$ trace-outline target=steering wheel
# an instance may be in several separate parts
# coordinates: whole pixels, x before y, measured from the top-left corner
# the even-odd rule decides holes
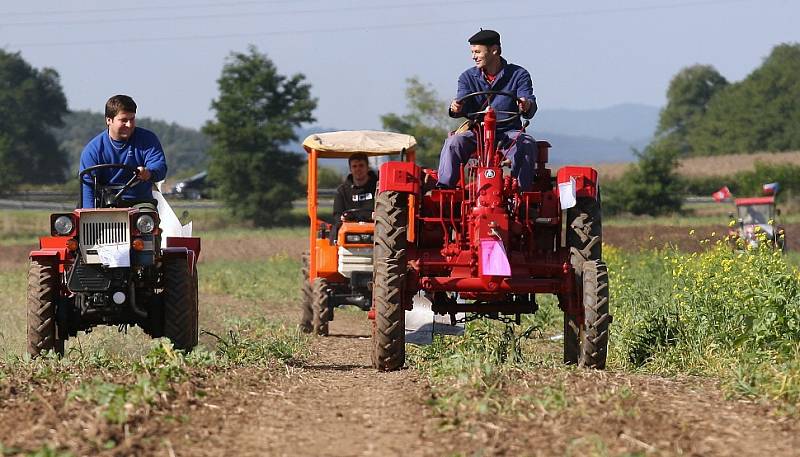
[[[523,101],[516,94],[505,91],[479,91],[477,92],[470,93],[456,100],[457,103],[463,103],[463,101],[481,96],[487,96],[488,99],[490,96],[499,95],[506,96],[511,98],[518,102]],[[507,123],[520,118],[523,113],[521,109],[516,112],[495,110],[495,114],[507,116],[496,120],[498,125]],[[487,103],[487,107],[480,111],[469,113],[465,113],[465,117],[473,121],[481,119],[487,112],[491,103]]]
[[[101,164],[92,166],[80,171],[78,178],[82,185],[88,185],[92,184],[84,181],[83,177],[97,170],[106,169],[120,169],[132,172],[133,176],[112,198],[105,203],[110,206],[114,205],[124,192],[131,188],[134,185],[142,182],[139,178],[139,172],[138,168],[125,164]],[[96,180],[92,182],[97,185]],[[96,174],[92,176],[96,179]]]
[[[356,209],[349,209],[344,211],[341,216],[344,221],[351,222],[371,222],[373,210],[370,208],[358,208]]]

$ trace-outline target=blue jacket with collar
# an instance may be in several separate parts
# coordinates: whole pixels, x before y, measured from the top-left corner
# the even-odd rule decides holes
[[[513,64],[509,64],[505,59],[501,58],[501,68],[491,85],[485,78],[481,70],[475,67],[469,68],[459,76],[458,81],[457,99],[474,92],[485,91],[500,91],[514,93],[519,98],[525,98],[535,102],[535,98],[530,74],[523,67]],[[463,110],[458,113],[449,112],[451,117],[462,117],[467,113],[477,112],[483,109],[486,102],[487,96],[476,96],[464,101]],[[490,105],[497,111],[518,112],[517,101],[507,96],[495,95]],[[520,119],[516,119],[515,121],[507,124],[498,125],[498,131],[518,130],[522,127]],[[534,114],[533,110],[522,115],[529,120]],[[499,119],[506,116],[498,115]]]
[[[123,194],[122,199],[127,200],[152,200],[152,182],[157,182],[162,180],[166,177],[167,169],[166,161],[162,146],[155,133],[143,128],[136,127],[129,140],[121,146],[114,145],[107,130],[100,133],[87,144],[82,152],[80,160],[80,171],[94,165],[114,163],[125,164],[134,167],[145,166],[151,173],[150,181],[137,184]],[[106,169],[97,171],[98,182],[105,185],[123,185],[131,179],[132,175],[130,171],[119,169]],[[84,176],[82,186],[82,208],[94,208],[94,193],[89,176]]]

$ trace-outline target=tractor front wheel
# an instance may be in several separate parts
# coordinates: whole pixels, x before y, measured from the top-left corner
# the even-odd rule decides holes
[[[565,314],[564,337],[564,357],[566,363],[576,363],[582,367],[604,369],[606,365],[609,334],[609,326],[612,320],[609,310],[609,293],[608,272],[605,263],[596,261],[588,261],[583,264],[582,285],[583,290],[582,301],[584,316],[584,322],[581,326],[574,317]]]
[[[60,333],[57,327],[56,316],[56,309],[58,298],[60,294],[59,288],[60,282],[57,260],[50,258],[31,260],[29,268],[27,299],[27,319],[28,323],[27,334],[28,352],[33,358],[51,350],[63,356],[65,339]]]
[[[196,276],[190,275],[187,257],[172,257],[164,260],[163,266],[164,270],[164,289],[163,294],[164,316],[164,335],[171,340],[175,348],[188,351],[194,348],[198,342],[198,314],[197,291],[195,286]]]
[[[373,363],[378,370],[387,371],[400,369],[405,364],[405,310],[403,304],[404,286],[407,270],[406,254],[408,214],[407,195],[389,191],[378,194],[375,207],[374,258],[373,298],[375,311],[375,317],[373,331]]]
[[[329,306],[329,286],[327,281],[322,278],[316,278],[313,283],[311,290],[313,316],[312,321],[313,333],[322,336],[327,336],[329,333],[329,322],[331,319],[331,310]]]

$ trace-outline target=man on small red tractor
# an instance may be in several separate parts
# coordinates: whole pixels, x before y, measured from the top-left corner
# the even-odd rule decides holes
[[[135,119],[137,106],[133,99],[126,95],[115,95],[108,100],[105,107],[105,114],[107,129],[99,134],[88,143],[82,152],[80,160],[80,170],[85,170],[90,167],[105,164],[121,164],[129,167],[95,169],[92,176],[88,173],[82,176],[82,208],[97,208],[96,199],[101,197],[95,195],[92,179],[96,178],[98,183],[107,187],[123,189],[132,179],[131,167],[136,169],[137,180],[123,192],[116,204],[126,206],[143,203],[151,203],[154,210],[156,203],[152,195],[152,182],[158,182],[166,177],[167,167],[164,151],[156,134],[148,130],[135,126]]]
[[[367,155],[363,153],[353,153],[348,160],[350,172],[345,181],[337,188],[333,210],[334,227],[331,233],[331,241],[335,242],[341,223],[349,218],[359,221],[371,220],[371,215],[374,209],[375,196],[378,177],[369,167]]]
[[[526,119],[532,118],[537,108],[530,75],[527,70],[517,65],[508,63],[501,55],[500,35],[494,30],[481,30],[468,39],[475,66],[464,71],[458,78],[457,98],[452,101],[448,112],[452,118],[463,117],[468,113],[476,113],[490,105],[497,113],[510,116],[521,112]],[[536,159],[537,149],[535,141],[531,136],[524,133],[522,123],[519,116],[512,116],[506,124],[498,120],[497,131],[498,145],[508,148],[507,153],[510,159],[512,176],[517,178],[522,190],[530,190],[533,179],[533,169]],[[453,188],[460,178],[461,165],[466,164],[477,147],[474,131],[469,130],[464,132],[452,134],[445,142],[441,152],[438,170],[438,187]],[[501,94],[469,96],[482,91],[494,91],[507,93],[508,95]]]

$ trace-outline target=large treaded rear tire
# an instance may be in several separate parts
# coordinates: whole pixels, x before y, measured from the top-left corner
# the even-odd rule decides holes
[[[605,263],[596,261],[589,261],[583,264],[583,304],[585,316],[584,326],[581,330],[580,351],[578,365],[582,367],[604,369],[606,365],[609,331],[609,326],[611,322],[611,316],[609,312],[609,295],[608,272]]]
[[[59,276],[57,260],[49,258],[32,260],[29,266],[27,300],[27,351],[33,358],[51,350],[63,356],[65,339],[59,336],[56,320],[56,307],[59,294]]]
[[[602,257],[602,222],[601,201],[599,195],[597,199],[589,197],[579,197],[575,206],[567,210],[567,218],[566,239],[570,252],[570,259],[575,272],[577,285],[583,284],[583,268],[587,261],[600,261]],[[578,364],[581,352],[581,330],[574,316],[564,313],[563,323],[564,339],[564,363],[571,364]]]
[[[313,333],[322,336],[327,336],[329,333],[329,323],[331,315],[331,311],[329,305],[329,289],[328,282],[322,278],[316,278],[313,283],[311,288],[313,316],[312,321]]]
[[[405,363],[405,310],[402,303],[407,269],[406,257],[408,212],[407,205],[407,195],[392,191],[379,193],[376,200],[375,211],[373,301],[376,309],[373,332],[373,349],[372,362],[376,369],[383,371],[399,370]]]
[[[188,260],[184,257],[169,257],[164,260],[163,266],[164,270],[164,289],[163,293],[164,315],[164,336],[170,339],[176,349],[190,351],[197,345],[198,327],[198,304],[196,300],[196,291],[192,284],[194,279],[190,274],[188,268]]]
[[[310,256],[307,251],[302,253],[301,282],[301,317],[298,326],[303,333],[311,333],[313,330],[312,288],[308,278],[309,274],[309,268]]]

